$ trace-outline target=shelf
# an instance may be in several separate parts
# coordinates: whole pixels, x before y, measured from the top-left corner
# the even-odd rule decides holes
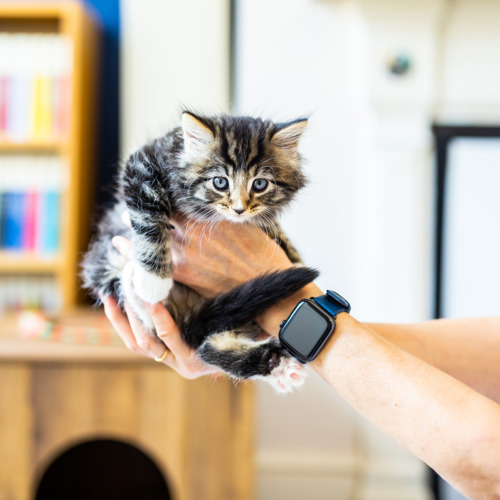
[[[4,140],[0,140],[0,152],[13,153],[33,153],[37,152],[48,153],[55,153],[59,154],[63,152],[67,149],[67,144],[62,141],[37,141],[19,142],[15,142]]]
[[[0,273],[33,273],[39,273],[56,272],[61,268],[62,262],[61,258],[58,256],[51,256],[43,257],[38,254],[30,253],[12,252],[0,251]]]
[[[157,367],[165,369],[165,365],[159,365],[151,362],[152,360],[144,356],[139,356],[126,349],[124,346],[77,343],[72,343],[45,338],[25,338],[20,334],[19,319],[17,315],[0,316],[0,361],[65,362],[107,362],[145,364],[151,367]],[[79,328],[94,327],[104,321],[106,325],[109,325],[102,311],[88,308],[81,308],[62,313],[51,320],[61,324],[71,326],[78,325]]]

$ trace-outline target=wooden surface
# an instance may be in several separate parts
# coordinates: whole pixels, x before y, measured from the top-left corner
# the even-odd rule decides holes
[[[54,320],[58,325],[70,327],[78,326],[83,329],[100,325],[108,329],[117,341],[110,345],[97,345],[89,341],[69,341],[62,339],[42,338],[38,337],[28,338],[24,336],[21,328],[19,315],[9,315],[5,317],[0,317],[0,359],[7,362],[18,361],[34,361],[82,362],[135,363],[150,364],[155,362],[147,358],[133,353],[121,345],[114,345],[120,343],[118,335],[114,333],[103,313],[102,309],[86,308],[79,308],[59,314]]]
[[[72,38],[73,44],[72,112],[70,119],[70,131],[67,159],[69,167],[69,189],[63,199],[65,210],[62,214],[61,248],[63,256],[62,268],[59,277],[63,294],[63,307],[75,306],[81,296],[78,264],[81,253],[87,249],[91,229],[93,202],[95,143],[95,119],[97,111],[97,77],[99,34],[97,23],[84,8],[82,2],[71,1],[61,17],[60,33]]]
[[[5,363],[0,360],[0,452],[3,460],[0,469],[0,500],[31,500],[44,471],[56,457],[76,444],[95,439],[116,439],[133,445],[148,455],[163,473],[176,500],[251,500],[253,496],[253,393],[251,384],[241,384],[236,389],[231,381],[204,378],[192,381],[184,380],[171,370],[159,365],[118,365],[51,363]]]
[[[0,152],[5,153],[24,153],[28,154],[35,153],[48,153],[63,154],[67,147],[66,143],[59,141],[40,141],[18,142],[14,142],[2,139],[0,142]]]
[[[237,386],[226,378],[203,378],[193,381],[185,380],[166,366],[130,352],[124,347],[72,344],[51,340],[28,340],[19,335],[16,316],[0,319],[0,454],[2,461],[0,468],[0,500],[32,500],[37,485],[44,471],[56,457],[76,444],[95,439],[116,439],[133,445],[148,455],[161,470],[176,500],[251,500],[253,496],[254,466],[253,461],[253,383],[241,383]],[[66,312],[57,318],[57,322],[84,327],[105,320],[102,311],[86,308]]]
[[[12,252],[0,251],[0,272],[7,274],[28,273],[40,273],[55,272],[61,267],[61,259],[56,257],[52,257],[42,258],[39,254],[32,252]]]

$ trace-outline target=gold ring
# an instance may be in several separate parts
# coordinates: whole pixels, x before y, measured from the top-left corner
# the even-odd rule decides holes
[[[154,358],[154,361],[158,362],[162,362],[165,359],[169,352],[169,350],[165,345],[165,349],[163,353],[159,356]]]

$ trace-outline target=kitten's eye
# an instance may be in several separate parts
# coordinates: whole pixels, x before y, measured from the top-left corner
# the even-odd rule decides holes
[[[213,184],[216,189],[223,191],[227,190],[229,185],[228,179],[224,177],[215,177],[213,180]]]
[[[260,178],[261,179],[258,179],[254,180],[252,187],[254,191],[258,192],[262,192],[263,191],[267,188],[268,184],[268,180]]]

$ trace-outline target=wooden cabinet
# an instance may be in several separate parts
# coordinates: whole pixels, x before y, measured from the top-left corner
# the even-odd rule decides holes
[[[224,377],[217,379],[206,377],[187,381],[168,368],[144,357],[135,355],[123,347],[108,345],[75,345],[47,340],[28,340],[16,336],[16,323],[11,323],[0,336],[0,500],[34,500],[41,479],[54,461],[79,445],[100,440],[113,440],[133,446],[151,458],[164,476],[173,500],[252,500],[254,478],[253,387],[251,382],[237,384]],[[62,315],[61,320],[81,325],[95,324],[97,312],[71,311],[71,318]],[[125,470],[120,484],[128,484]]]

